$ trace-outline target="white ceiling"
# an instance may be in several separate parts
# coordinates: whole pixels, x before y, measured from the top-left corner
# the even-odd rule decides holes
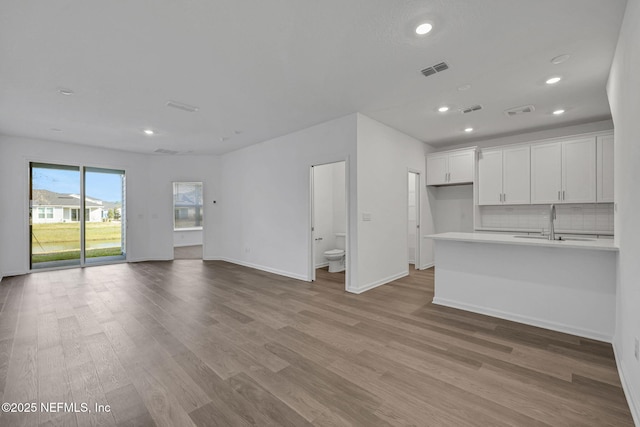
[[[55,140],[141,152],[152,152],[158,148],[197,153],[224,153],[357,111],[428,143],[441,146],[520,131],[535,130],[610,118],[605,86],[625,6],[625,0],[180,0],[44,1],[27,0],[2,0],[0,7],[0,133]],[[466,115],[453,111],[443,115],[435,110],[441,103],[459,107],[481,103],[483,110]],[[502,113],[506,108],[534,103],[536,112],[510,119]],[[451,68],[426,79],[419,70],[445,60]],[[198,112],[190,113],[166,107],[168,99],[200,107]],[[428,36],[416,37],[414,27],[424,20],[433,22],[435,28]],[[552,65],[550,59],[564,53],[572,54],[567,63]],[[543,82],[551,75],[562,75],[563,81],[551,87]],[[568,111],[562,116],[552,116],[551,111],[560,106]],[[73,96],[60,95],[58,88],[73,89]],[[141,133],[147,127],[159,133],[150,137]],[[463,134],[466,126],[477,128],[473,134]],[[467,92],[456,89],[463,84],[472,84]]]

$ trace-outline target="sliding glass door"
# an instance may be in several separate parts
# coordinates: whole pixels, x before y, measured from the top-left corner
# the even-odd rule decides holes
[[[59,165],[40,163],[30,163],[30,257],[31,269],[51,268],[69,266],[80,266],[90,263],[101,263],[125,259],[125,171],[75,166]]]

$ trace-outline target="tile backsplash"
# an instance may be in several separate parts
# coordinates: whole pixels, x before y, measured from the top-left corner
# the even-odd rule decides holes
[[[479,206],[480,223],[480,228],[487,229],[518,231],[530,231],[537,232],[543,229],[547,232],[549,221],[549,205],[515,205],[511,206]],[[556,214],[555,229],[564,232],[572,232],[590,234],[614,234],[614,214],[613,203],[603,203],[601,204],[576,204],[556,205]]]

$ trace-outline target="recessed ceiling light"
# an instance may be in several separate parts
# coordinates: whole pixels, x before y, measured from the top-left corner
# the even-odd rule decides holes
[[[551,85],[558,83],[562,78],[557,76],[555,77],[553,77],[546,80],[546,84]]]
[[[449,107],[447,106],[442,106],[438,108],[438,111],[442,113],[449,111]]]
[[[429,33],[433,28],[432,24],[428,23],[423,23],[419,25],[418,25],[415,30],[416,34],[421,35],[425,35]]]
[[[156,133],[153,130],[149,129],[145,129],[143,132],[147,135],[153,135]]]
[[[565,113],[565,110],[563,109],[559,109],[554,111],[553,110],[553,115],[561,115]]]
[[[569,59],[571,55],[567,54],[563,54],[552,58],[550,62],[555,65],[561,64]]]
[[[464,84],[466,85],[462,85],[457,88],[458,91],[465,91],[471,89],[471,84]]]
[[[474,128],[470,127],[468,127],[463,130],[467,133],[473,132]]]
[[[64,88],[58,88],[58,92],[63,95],[68,96],[70,96],[74,94],[74,91],[70,89]]]

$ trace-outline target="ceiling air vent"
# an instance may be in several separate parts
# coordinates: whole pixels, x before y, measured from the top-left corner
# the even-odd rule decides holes
[[[153,152],[160,154],[174,155],[179,153],[178,151],[163,149],[157,149]]]
[[[188,112],[196,112],[200,109],[198,107],[187,104],[182,103],[177,101],[170,100],[166,102],[166,106],[173,108],[182,110]]]
[[[472,112],[481,110],[483,106],[479,105],[474,105],[464,108],[463,107],[460,111],[464,114],[467,114]]]
[[[442,62],[437,64],[430,67],[428,67],[422,70],[421,71],[422,74],[427,77],[439,72],[441,72],[448,69],[450,67],[444,62]]]
[[[527,106],[523,106],[511,108],[504,111],[504,114],[509,117],[517,116],[535,111],[535,107],[532,105],[525,105]]]

